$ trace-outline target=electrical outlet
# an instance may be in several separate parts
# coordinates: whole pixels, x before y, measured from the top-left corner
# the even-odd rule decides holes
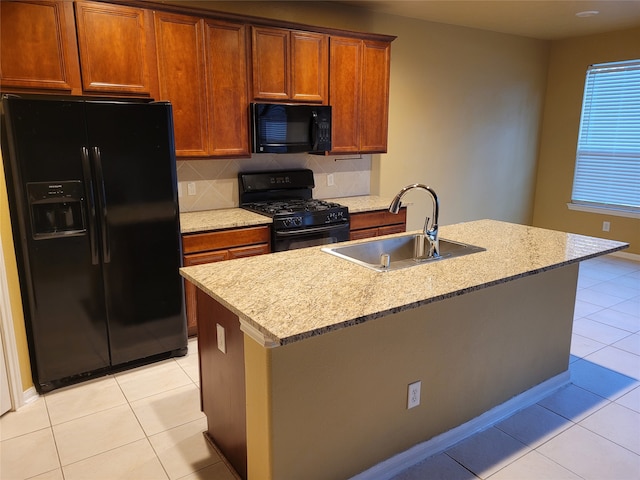
[[[179,198],[183,196],[183,189],[181,181],[180,183],[179,181],[177,185],[178,191],[178,196]]]
[[[602,229],[605,232],[609,232],[610,230],[610,222],[608,221],[604,221],[603,220]]]
[[[219,324],[216,324],[217,342],[217,347],[222,353],[226,354],[226,344],[225,331],[224,327]]]
[[[334,175],[332,174],[328,174],[327,177],[327,186],[334,186]]]
[[[187,185],[188,194],[189,196],[193,196],[196,195],[196,186],[195,182],[189,182]]]
[[[411,409],[420,405],[421,385],[421,381],[417,381],[408,385],[408,392],[407,409]]]

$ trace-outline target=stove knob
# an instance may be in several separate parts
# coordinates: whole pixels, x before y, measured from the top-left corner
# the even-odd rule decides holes
[[[300,217],[287,217],[281,220],[285,228],[300,226],[303,223]]]

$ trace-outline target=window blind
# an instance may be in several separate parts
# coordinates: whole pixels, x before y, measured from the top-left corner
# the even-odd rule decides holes
[[[591,65],[587,71],[577,151],[577,156],[572,196],[572,203],[595,207],[612,208],[640,214],[640,60]]]

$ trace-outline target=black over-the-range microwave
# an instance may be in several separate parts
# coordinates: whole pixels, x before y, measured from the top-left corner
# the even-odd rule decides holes
[[[297,153],[301,152],[320,153],[331,150],[331,106],[323,105],[308,105],[252,103],[251,107],[252,131],[252,143],[253,153]]]

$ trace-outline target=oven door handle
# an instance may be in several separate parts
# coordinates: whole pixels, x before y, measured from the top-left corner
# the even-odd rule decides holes
[[[275,234],[278,237],[298,236],[307,234],[320,233],[331,231],[337,228],[349,228],[349,223],[345,223],[339,224],[335,224],[319,227],[315,227],[302,229],[298,229],[289,231],[276,231]]]

